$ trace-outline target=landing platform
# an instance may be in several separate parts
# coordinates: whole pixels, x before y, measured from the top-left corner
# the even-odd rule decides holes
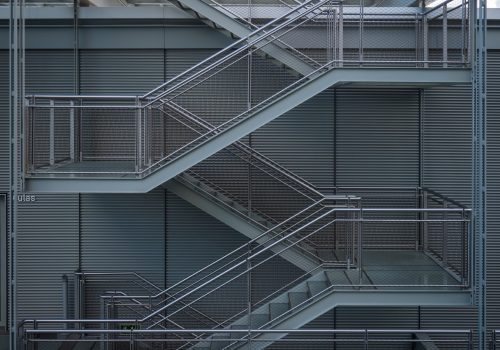
[[[421,251],[393,251],[389,250],[385,251],[381,250],[376,251],[366,250],[363,254],[364,275],[366,279],[364,282],[370,283],[376,286],[396,286],[401,285],[428,286],[432,288],[441,288],[437,286],[453,288],[461,287],[461,282],[454,276],[426,254]]]

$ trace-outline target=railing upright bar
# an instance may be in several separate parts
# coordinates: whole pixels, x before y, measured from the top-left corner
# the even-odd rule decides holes
[[[443,211],[443,263],[446,264],[448,259],[448,225],[447,220],[448,216],[446,211]],[[443,209],[447,210],[449,204],[445,201],[443,201]]]
[[[442,43],[443,67],[446,68],[448,67],[448,62],[447,64],[448,58],[448,21],[447,8],[447,4],[444,4],[443,6],[442,33],[443,35],[442,39]]]
[[[75,116],[74,101],[70,101],[70,117],[69,126],[70,130],[69,147],[70,159],[73,163],[75,160]]]
[[[338,41],[337,45],[339,54],[338,55],[338,67],[343,67],[343,49],[344,45],[343,40],[343,22],[344,24],[343,17],[343,2],[339,2],[339,9],[338,34]]]
[[[428,64],[429,58],[429,49],[428,44],[429,46],[428,33],[429,29],[428,16],[424,13],[421,18],[422,18],[423,34],[423,43],[422,47],[423,51],[424,69],[429,67],[429,62]]]
[[[49,123],[49,163],[52,167],[55,163],[55,121],[54,104],[54,100],[50,100]]]
[[[136,117],[135,140],[135,171],[138,172],[141,170],[141,157],[142,131],[141,110],[140,107],[139,109],[140,101],[138,97],[136,97],[136,107],[137,105],[136,113]]]

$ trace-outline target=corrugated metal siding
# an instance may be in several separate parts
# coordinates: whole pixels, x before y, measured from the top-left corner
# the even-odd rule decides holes
[[[0,191],[5,192],[9,190],[9,157],[10,153],[9,148],[9,55],[7,50],[0,50]]]
[[[82,94],[108,94],[141,95],[162,83],[164,78],[164,50],[81,50],[80,57],[80,81]]]
[[[164,79],[164,50],[82,50],[80,57],[81,94],[121,95],[141,95],[162,83]],[[115,159],[119,157],[126,159],[133,159],[135,152],[135,110],[123,110],[118,114],[108,111],[88,109],[82,112],[83,132],[83,156],[87,159],[104,159],[111,156]]]
[[[423,185],[445,195],[469,205],[471,193],[471,115],[471,89],[467,86],[458,86],[456,87],[438,87],[425,90],[424,95],[423,146]]]
[[[62,274],[72,275],[78,267],[78,195],[51,195],[36,195],[36,203],[20,203],[18,215],[18,316],[19,320],[27,318],[63,318],[62,287]]]
[[[337,89],[336,143],[336,186],[418,186],[418,144],[419,102],[417,90],[391,89],[379,89],[375,90],[351,89]]]
[[[133,271],[150,280],[160,287],[164,286],[165,246],[165,199],[163,190],[156,190],[146,194],[81,194],[81,264],[83,272],[126,272]],[[98,306],[94,302],[103,291],[122,287],[131,288],[121,283],[123,279],[118,279],[118,285],[111,283],[102,282],[88,283],[86,290],[88,296],[93,302],[89,303],[86,316],[90,317],[97,316]]]
[[[461,202],[466,205],[470,205],[471,191],[471,128],[472,114],[471,105],[472,99],[470,86],[458,86],[454,87],[436,87],[424,91],[423,145],[423,185]],[[475,312],[473,308],[436,308],[422,307],[422,328],[468,328],[475,327]]]
[[[27,52],[26,79],[26,94],[72,94],[74,91],[74,71],[73,67],[74,59],[72,50],[31,50]],[[47,164],[49,152],[49,112],[46,108],[45,110],[37,110],[36,117],[34,121],[34,128],[35,137],[32,141],[37,152],[37,164]],[[69,158],[69,119],[66,111],[55,110],[55,152],[56,162]]]
[[[78,195],[37,195],[37,201],[33,203],[19,203],[19,217],[18,297],[19,319],[28,317],[57,318],[63,317],[62,290],[62,274],[69,274],[71,278],[78,265]],[[73,58],[71,50],[32,50],[27,52],[26,71],[26,93],[73,93]],[[8,132],[8,128],[0,128],[2,132]],[[8,114],[4,120],[8,121]],[[8,84],[8,79],[4,81]]]
[[[488,327],[492,329],[495,328],[500,328],[500,214],[500,108],[500,51],[490,51],[488,57],[488,103],[487,107],[488,117],[488,175],[487,179],[488,193],[488,214],[487,212],[488,219],[487,264],[487,303]]]
[[[316,96],[265,126],[261,128],[252,134],[252,146],[287,168],[318,186],[333,186],[334,176],[334,118],[333,109],[334,103],[333,90],[331,89]]]

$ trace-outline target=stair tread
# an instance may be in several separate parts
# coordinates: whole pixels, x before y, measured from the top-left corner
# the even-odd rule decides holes
[[[317,249],[317,253],[320,259],[324,261],[325,262],[334,262],[338,260],[333,249]]]
[[[270,312],[271,320],[272,320],[289,310],[289,304],[285,303],[272,303],[268,306],[270,307]]]
[[[268,314],[251,314],[251,322],[252,328],[256,328],[261,326],[268,322],[269,320],[270,315]]]
[[[325,281],[308,281],[307,284],[310,292],[310,296],[314,296],[324,291],[328,286],[327,282]]]
[[[292,292],[288,293],[290,304],[292,308],[295,307],[308,299],[308,296],[306,292]]]

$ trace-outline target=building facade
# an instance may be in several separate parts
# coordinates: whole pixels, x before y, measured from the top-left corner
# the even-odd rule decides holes
[[[489,10],[486,77],[487,151],[485,179],[473,179],[479,163],[473,148],[481,109],[474,101],[480,86],[473,47],[476,34],[469,24],[477,14],[463,1],[438,2],[432,6],[402,2],[355,4],[321,0],[302,3],[223,4],[183,0],[172,5],[98,6],[26,6],[24,12],[24,48],[17,51],[21,58],[18,97],[24,105],[17,110],[17,149],[10,143],[13,107],[9,97],[12,90],[9,7],[0,7],[0,181],[2,282],[0,324],[21,349],[173,348],[226,349],[374,349],[463,349],[494,346],[494,330],[500,327],[499,233],[500,71],[500,10]],[[477,184],[486,181],[486,249],[482,260],[477,218]],[[481,275],[485,269],[485,318],[481,318]]]

